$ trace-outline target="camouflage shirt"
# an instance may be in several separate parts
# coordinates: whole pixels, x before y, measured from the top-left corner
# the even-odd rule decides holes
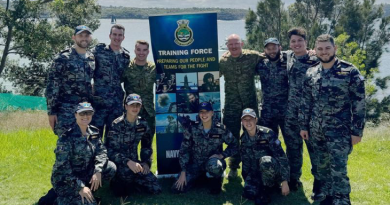
[[[287,104],[288,98],[288,87],[287,64],[287,52],[281,52],[280,59],[274,62],[270,61],[268,58],[260,61],[256,67],[256,71],[260,76],[263,99],[262,97],[263,110],[267,110],[277,115],[284,115],[286,111]]]
[[[309,56],[308,54],[301,56],[295,56],[294,52],[289,51],[287,54],[287,59],[288,59],[287,63],[288,79],[289,86],[288,101],[288,106],[286,115],[290,118],[298,119],[298,112],[301,100],[302,92],[303,80],[306,73],[307,69],[318,61],[316,56]]]
[[[359,73],[358,69],[351,64],[342,60],[336,59],[335,64],[326,73],[320,63],[310,68],[307,72],[304,83],[303,98],[301,105],[301,111],[299,115],[301,130],[309,130],[309,127],[314,126],[318,126],[323,128],[330,125],[340,125],[345,126],[350,130],[352,135],[358,136],[362,136],[365,123],[365,96],[364,77]]]
[[[108,162],[107,152],[99,137],[99,131],[96,127],[90,126],[87,129],[87,137],[83,136],[79,127],[76,125],[67,131],[58,139],[55,151],[56,158],[51,177],[53,187],[58,195],[71,192],[79,192],[91,178],[94,173],[102,172],[104,165]]]
[[[190,164],[193,164],[202,169],[204,168],[203,164],[207,162],[208,158],[214,154],[222,154],[224,158],[232,156],[238,153],[238,143],[236,139],[231,132],[226,129],[224,125],[217,123],[213,122],[212,127],[207,134],[205,133],[202,122],[196,122],[187,129],[184,129],[184,135],[179,154],[179,161],[182,171],[186,171]],[[222,150],[223,142],[229,146],[224,150]]]
[[[135,162],[148,163],[149,167],[151,164],[151,157],[153,152],[152,147],[152,139],[147,122],[143,119],[139,117],[134,126],[126,120],[126,114],[116,119],[112,124],[112,127],[105,141],[105,144],[107,148],[109,157],[113,162],[119,166],[123,165],[127,166],[127,162],[131,160]],[[141,161],[139,160],[138,151],[138,146],[140,141],[141,143],[141,152],[140,150]]]
[[[154,103],[153,98],[154,100],[154,95],[153,90],[156,79],[156,74],[155,65],[151,62],[147,62],[146,66],[140,66],[135,64],[135,59],[131,61],[130,66],[126,68],[122,77],[122,82],[124,82],[124,87],[126,92],[126,96],[133,93],[138,93],[141,97],[143,102],[143,106],[146,110],[149,116],[155,116]]]
[[[47,86],[45,95],[47,99],[47,109],[49,115],[56,115],[59,111],[59,107],[64,103],[72,104],[72,106],[82,101],[92,101],[92,88],[91,81],[94,77],[95,63],[93,54],[89,52],[86,53],[86,58],[81,57],[76,51],[74,47],[63,51],[58,55],[55,58],[53,63],[49,69],[48,74]]]
[[[120,98],[119,103],[123,100],[124,95],[123,90],[121,84],[121,77],[124,71],[129,65],[130,61],[130,57],[129,52],[125,48],[120,49],[118,54],[113,51],[110,46],[103,43],[96,46],[92,51],[95,57],[96,68],[95,72],[94,81],[94,94],[96,99],[100,99],[102,104],[105,99],[115,97]]]
[[[225,85],[226,101],[231,101],[239,99],[243,102],[250,102],[257,98],[256,97],[254,78],[255,74],[256,74],[255,69],[260,59],[262,59],[261,55],[256,51],[249,50],[243,49],[242,53],[239,57],[235,58],[231,56],[230,52],[228,52],[221,57],[219,65],[220,71],[220,76],[224,76],[225,81]]]
[[[278,139],[278,136],[271,129],[257,125],[255,139],[251,139],[246,130],[241,136],[241,141],[240,152],[242,160],[242,173],[244,180],[249,175],[253,177],[260,176],[260,159],[265,156],[270,156],[279,162],[281,170],[281,181],[289,181],[290,177],[289,175],[290,171],[288,160],[285,153],[282,148],[281,143]]]

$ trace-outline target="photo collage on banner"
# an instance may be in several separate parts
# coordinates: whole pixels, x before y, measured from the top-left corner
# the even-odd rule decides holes
[[[179,173],[180,169],[178,162],[178,156],[184,130],[196,121],[199,121],[198,112],[199,103],[206,101],[212,103],[215,112],[214,119],[217,122],[221,122],[221,107],[219,78],[218,57],[217,18],[216,13],[201,13],[199,14],[187,14],[160,16],[153,16],[149,17],[151,36],[152,50],[157,69],[155,106],[156,110],[157,161],[158,175],[167,175]]]

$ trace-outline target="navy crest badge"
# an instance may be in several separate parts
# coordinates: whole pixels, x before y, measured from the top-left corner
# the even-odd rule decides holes
[[[185,19],[182,19],[177,21],[178,27],[175,31],[175,39],[174,41],[177,45],[182,46],[186,46],[191,45],[194,41],[193,36],[193,32],[191,28],[189,26],[190,21]]]

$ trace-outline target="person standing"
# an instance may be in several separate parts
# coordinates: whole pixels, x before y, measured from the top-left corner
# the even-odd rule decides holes
[[[319,159],[317,169],[320,182],[320,191],[318,201],[325,199],[321,204],[344,205],[351,204],[349,195],[351,191],[347,170],[348,155],[352,152],[353,146],[360,142],[362,138],[365,121],[365,93],[364,78],[360,73],[358,69],[350,63],[339,59],[336,56],[337,47],[334,42],[334,38],[327,34],[319,36],[316,40],[315,50],[320,62],[308,70],[305,76],[303,88],[303,96],[301,104],[301,111],[299,117],[301,131],[300,132],[302,138],[309,141],[313,144],[316,154]]]
[[[95,46],[92,52],[95,57],[95,62],[96,66],[93,86],[94,90],[94,106],[96,110],[96,113],[91,124],[99,128],[101,136],[109,131],[111,124],[115,119],[123,114],[123,106],[124,92],[121,85],[121,77],[125,69],[129,66],[130,60],[129,51],[122,47],[122,43],[125,38],[125,29],[122,25],[116,24],[111,27],[109,36],[110,40],[110,44],[108,45],[101,43]]]

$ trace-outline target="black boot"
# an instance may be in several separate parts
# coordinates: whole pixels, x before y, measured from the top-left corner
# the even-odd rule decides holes
[[[209,184],[210,190],[210,194],[215,195],[219,195],[220,193],[221,192],[223,179],[220,177],[218,178],[209,178]]]
[[[124,197],[128,195],[128,191],[126,183],[125,183],[118,179],[115,178],[110,181],[110,187],[116,197]]]
[[[334,197],[330,196],[327,195],[324,200],[320,202],[320,205],[332,205],[333,203],[333,198]]]
[[[320,202],[318,201],[322,201],[326,198],[326,194],[325,196],[321,191],[321,181],[316,179],[315,178],[313,185],[313,189],[311,197],[312,200],[316,201]]]
[[[298,179],[292,179],[288,182],[290,190],[292,191],[296,191],[300,188],[298,187],[302,187],[302,182]]]
[[[57,199],[57,195],[54,190],[55,189],[51,188],[46,195],[41,197],[38,202],[38,205],[55,205],[55,200]]]
[[[333,197],[333,204],[346,204],[351,205],[350,199],[350,195],[348,194],[335,194]]]

